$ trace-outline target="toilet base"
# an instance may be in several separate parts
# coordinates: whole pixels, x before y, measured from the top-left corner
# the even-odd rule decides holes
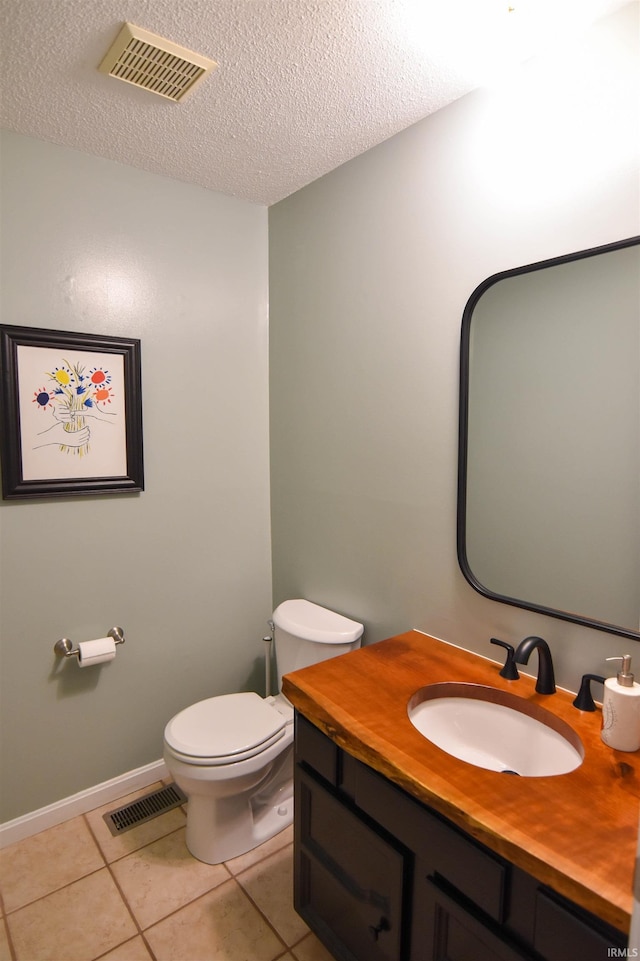
[[[219,864],[252,850],[282,831],[293,822],[293,729],[287,732],[284,750],[277,742],[261,757],[229,766],[228,778],[212,778],[210,774],[221,773],[222,768],[213,769],[184,764],[165,752],[165,759],[175,782],[188,797],[186,845],[193,857],[208,864]]]
[[[213,810],[210,799],[199,797],[189,798],[187,819],[186,844],[189,851],[197,859],[206,863],[215,864],[230,860],[248,852],[282,831],[293,822],[293,794],[288,798],[281,798],[277,804],[263,807],[256,815],[246,807],[239,811],[238,798],[218,799]]]

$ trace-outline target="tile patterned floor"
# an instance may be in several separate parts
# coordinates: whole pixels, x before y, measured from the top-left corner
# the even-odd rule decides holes
[[[219,865],[206,865],[191,857],[185,846],[185,811],[180,807],[113,838],[101,815],[161,787],[160,783],[0,850],[0,961],[228,961],[333,961],[328,953],[295,912],[292,905],[292,831],[291,827],[252,852]]]

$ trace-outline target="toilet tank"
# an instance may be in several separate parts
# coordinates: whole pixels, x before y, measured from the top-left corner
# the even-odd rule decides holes
[[[350,651],[360,647],[363,625],[304,599],[286,600],[278,606],[273,614],[275,651],[278,679],[278,692],[281,688],[283,675]]]

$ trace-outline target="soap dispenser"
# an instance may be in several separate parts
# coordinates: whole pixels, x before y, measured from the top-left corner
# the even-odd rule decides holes
[[[614,677],[605,680],[602,712],[603,720],[601,735],[603,742],[614,749],[632,753],[640,748],[640,685],[634,681],[634,676],[631,672],[631,655],[607,658],[607,661],[622,661],[621,671]]]

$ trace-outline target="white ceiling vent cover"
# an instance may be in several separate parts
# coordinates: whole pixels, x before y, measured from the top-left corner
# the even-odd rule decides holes
[[[129,23],[125,23],[99,67],[100,71],[177,102],[181,100],[217,66],[216,62]]]

